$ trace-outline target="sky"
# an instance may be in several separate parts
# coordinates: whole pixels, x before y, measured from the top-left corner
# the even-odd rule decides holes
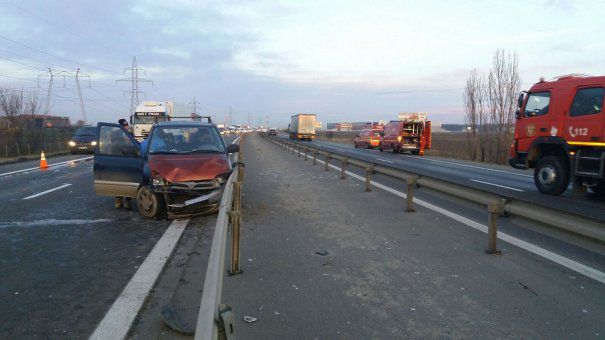
[[[428,112],[432,121],[447,123],[464,123],[463,86],[473,67],[487,74],[494,54],[499,49],[515,52],[519,58],[519,68],[524,88],[528,88],[542,76],[548,79],[570,73],[604,75],[605,42],[602,15],[605,11],[605,2],[544,0],[540,1],[355,1],[196,1],[192,0],[66,1],[0,0],[0,85],[47,95],[50,67],[55,74],[49,112],[76,120],[83,118],[73,73],[79,68],[87,122],[113,121],[130,115],[130,82],[115,82],[131,75],[123,70],[130,67],[134,55],[144,71],[140,76],[154,83],[139,83],[140,100],[174,101],[178,114],[189,114],[195,96],[198,113],[213,115],[218,122],[224,121],[231,108],[233,123],[259,125],[268,120],[271,126],[286,127],[290,116],[297,113],[316,113],[320,122],[395,120],[398,112]],[[72,76],[61,77],[61,70]]]

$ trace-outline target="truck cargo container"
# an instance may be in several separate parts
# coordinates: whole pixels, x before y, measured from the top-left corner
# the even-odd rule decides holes
[[[311,141],[315,139],[316,115],[314,114],[298,114],[291,117],[291,122],[289,128],[289,138],[295,140],[306,140]]]

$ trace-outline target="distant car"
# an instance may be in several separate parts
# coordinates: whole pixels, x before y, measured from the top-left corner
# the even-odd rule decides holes
[[[363,130],[358,134],[354,140],[354,148],[363,147],[370,149],[374,148],[379,146],[382,129],[366,129],[368,130]]]
[[[167,213],[169,217],[177,217],[211,213],[218,210],[224,186],[232,170],[228,154],[239,151],[239,146],[234,144],[226,146],[215,125],[199,121],[158,122],[152,129],[146,143],[141,147],[131,134],[118,124],[98,123],[99,139],[94,160],[94,184],[97,195],[135,197],[141,214],[149,218],[160,217]]]
[[[277,130],[272,128],[268,130],[267,134],[270,136],[277,136]]]
[[[97,128],[93,126],[83,126],[78,128],[73,136],[68,143],[69,150],[71,154],[84,153],[93,153],[97,142]]]

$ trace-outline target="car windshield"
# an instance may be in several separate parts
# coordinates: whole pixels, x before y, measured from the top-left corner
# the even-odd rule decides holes
[[[155,115],[135,115],[133,118],[133,124],[153,124],[162,121],[166,121],[166,117],[165,116]]]
[[[225,153],[225,149],[224,144],[216,128],[212,126],[183,126],[179,127],[156,127],[150,139],[149,154],[180,154],[203,153]]]
[[[95,127],[81,127],[76,131],[75,135],[89,135],[96,136],[96,132],[97,128]]]

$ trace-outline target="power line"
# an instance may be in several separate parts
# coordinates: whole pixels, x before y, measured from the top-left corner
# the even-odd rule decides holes
[[[111,73],[114,73],[115,71],[110,70],[103,68],[90,65],[83,63],[70,59],[58,56],[42,50],[35,48],[14,40],[3,36],[0,36],[0,38],[13,43],[21,46],[35,51],[41,53],[51,56],[55,58],[63,60],[78,65],[85,66],[91,68],[100,70]]]
[[[45,71],[45,69],[41,68],[25,63],[24,63],[17,61],[4,57],[0,56],[0,59],[2,59],[15,63],[32,68],[33,69],[41,71]]]

